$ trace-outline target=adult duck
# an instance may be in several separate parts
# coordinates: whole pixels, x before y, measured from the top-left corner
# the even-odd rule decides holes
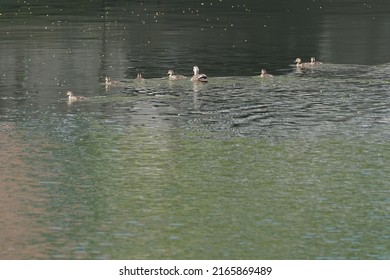
[[[186,79],[186,77],[182,75],[175,75],[173,71],[174,70],[168,70],[168,74],[167,72],[168,78],[170,80],[181,80]]]
[[[192,78],[191,77],[191,81],[196,82],[208,82],[208,78],[207,75],[203,74],[200,74],[199,68],[198,66],[194,66],[193,69],[194,74]]]

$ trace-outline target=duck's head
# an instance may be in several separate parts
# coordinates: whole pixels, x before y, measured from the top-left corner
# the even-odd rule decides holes
[[[194,66],[193,69],[194,75],[200,74],[199,73],[199,67],[198,66]]]
[[[299,58],[295,58],[297,59],[293,62],[296,63],[301,63],[301,59]]]
[[[167,76],[168,75],[170,76],[174,74],[173,70],[168,70]]]
[[[311,57],[311,62],[314,63],[315,61],[315,57]]]
[[[266,70],[264,69],[262,69],[261,72],[261,74],[266,74]]]
[[[107,83],[111,80],[110,79],[107,75],[105,78],[105,82]]]
[[[73,97],[73,93],[71,91],[67,91],[67,96],[71,97],[72,95]]]

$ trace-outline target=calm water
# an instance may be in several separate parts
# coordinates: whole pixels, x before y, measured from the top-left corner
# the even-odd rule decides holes
[[[25,1],[21,4],[3,0],[0,8],[0,259],[390,259],[390,204],[390,52],[390,8],[387,1],[303,1],[297,6],[288,1],[222,1],[65,1]],[[193,84],[190,80],[170,82],[165,78],[168,68],[190,77],[193,64],[209,75],[209,84]],[[297,71],[292,64],[298,55],[307,61],[312,55],[325,63],[316,69]],[[66,90],[88,97],[86,101],[67,103]],[[119,86],[106,88],[103,82],[106,75],[122,82]],[[266,80],[259,78],[260,68],[266,68],[275,78]],[[147,80],[139,84],[133,81],[138,68]]]

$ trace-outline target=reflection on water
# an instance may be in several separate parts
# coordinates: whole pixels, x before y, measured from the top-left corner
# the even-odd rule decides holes
[[[24,141],[30,136],[18,132],[16,125],[12,123],[2,122],[0,125],[0,140],[1,146],[0,169],[0,201],[1,217],[0,236],[2,241],[0,247],[0,258],[7,258],[15,259],[26,258],[46,258],[45,250],[49,245],[43,236],[47,230],[45,227],[45,219],[47,212],[41,207],[48,203],[48,194],[42,186],[42,183],[49,183],[52,174],[46,171],[47,166],[50,164],[51,160],[42,150],[48,147],[49,143],[43,143],[42,138],[30,138],[32,146]],[[35,141],[39,141],[39,147],[34,147]]]
[[[378,45],[375,53],[368,53],[366,37],[371,34],[373,42],[387,42],[386,32],[370,33],[372,28],[386,28],[387,17],[377,12],[383,7],[380,1],[368,8],[354,4],[351,14],[340,13],[327,5],[283,8],[269,3],[260,10],[251,0],[245,4],[230,0],[202,4],[171,1],[158,3],[125,1],[118,3],[103,1],[79,5],[76,14],[57,2],[46,6],[1,4],[0,87],[0,210],[0,258],[23,259],[250,259],[389,259],[388,192],[389,171],[390,98],[389,65],[386,61],[387,52]],[[167,68],[189,76],[195,63],[209,76],[209,84],[195,84],[189,81],[167,81]],[[313,55],[325,62],[320,68],[298,70],[291,63],[298,56],[307,59]],[[89,97],[84,101],[67,103],[66,90]],[[355,19],[367,20],[360,33],[353,33]],[[105,87],[105,75],[121,81],[121,85]],[[259,74],[261,67],[274,75],[274,79],[260,79]],[[133,81],[138,68],[147,79],[143,82]],[[312,25],[300,17],[309,12]],[[342,34],[355,40],[346,42]]]

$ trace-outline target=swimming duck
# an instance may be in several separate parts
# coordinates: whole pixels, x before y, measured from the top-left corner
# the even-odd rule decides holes
[[[318,61],[315,60],[315,57],[311,57],[311,61],[310,64],[313,65],[313,66],[322,64],[322,62]]]
[[[194,74],[192,78],[191,77],[191,81],[196,82],[208,82],[208,79],[206,75],[204,74],[199,74],[199,68],[198,66],[194,66],[193,69]]]
[[[70,91],[68,91],[67,94],[69,102],[76,101],[80,101],[86,99],[86,97],[82,96],[74,96],[72,92]]]
[[[265,69],[263,69],[262,68],[260,77],[263,78],[271,78],[274,76],[272,75],[267,73]]]
[[[141,72],[138,72],[137,77],[134,79],[137,81],[144,81],[145,80],[142,76]]]
[[[119,85],[119,81],[115,81],[111,80],[111,78],[107,76],[105,78],[105,85],[108,86],[112,86]]]
[[[314,65],[310,62],[305,62],[303,63],[300,58],[295,58],[297,59],[293,62],[296,63],[296,67],[299,68],[308,68],[313,66]]]
[[[168,79],[171,80],[179,80],[186,79],[186,77],[182,75],[175,75],[173,71],[174,70],[168,70]]]

